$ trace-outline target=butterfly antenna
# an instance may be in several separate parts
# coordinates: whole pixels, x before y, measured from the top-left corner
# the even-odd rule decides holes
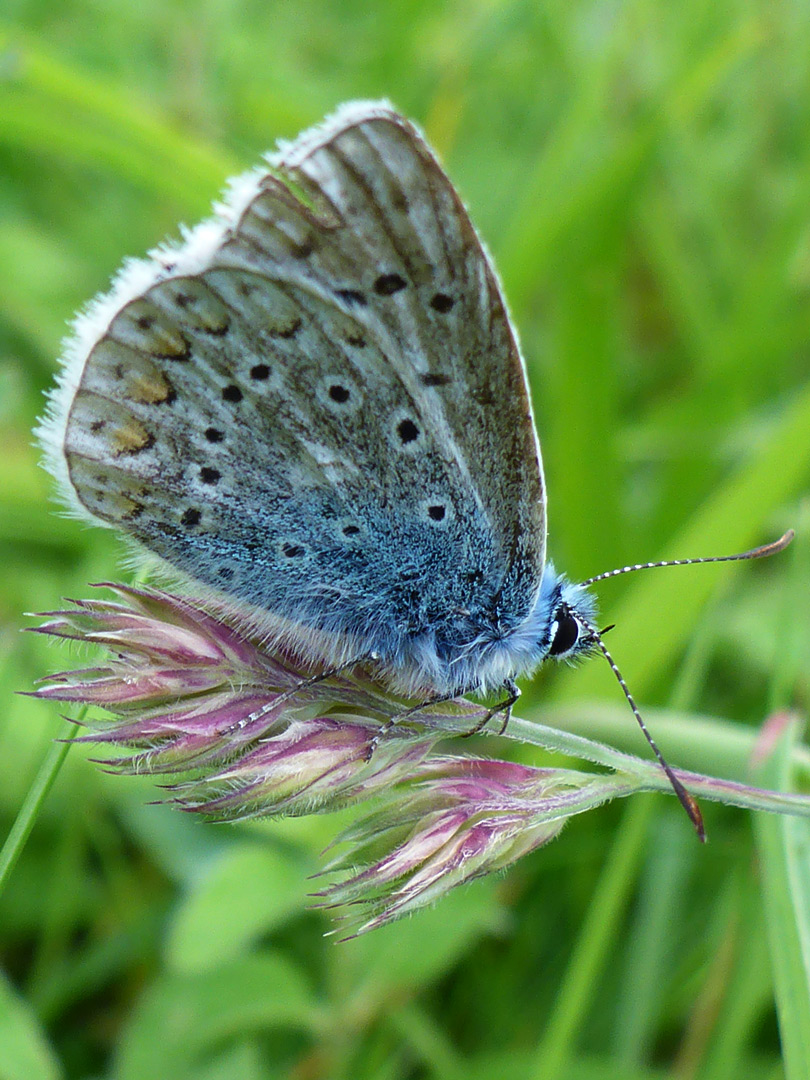
[[[582,582],[583,587],[623,574],[645,569],[672,566],[678,566],[757,559],[770,556],[784,550],[791,542],[795,535],[793,530],[788,530],[783,536],[773,542],[742,553],[722,556],[693,558],[657,561],[631,565],[601,573]]]
[[[677,797],[690,819],[701,842],[706,840],[704,824],[701,811],[696,800],[686,789],[667,762],[648,729],[621,672],[604,643],[598,630],[578,613],[578,619],[588,632],[606,659],[618,682],[639,725],[655,756],[666,775]]]

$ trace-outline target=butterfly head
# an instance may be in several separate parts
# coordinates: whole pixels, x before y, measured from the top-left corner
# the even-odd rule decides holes
[[[594,651],[597,646],[593,623],[596,616],[596,603],[594,597],[582,586],[571,582],[563,575],[557,574],[552,564],[548,564],[545,570],[539,597],[535,608],[536,648],[541,657],[569,661]]]

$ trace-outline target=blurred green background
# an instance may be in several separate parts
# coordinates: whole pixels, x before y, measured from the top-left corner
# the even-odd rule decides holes
[[[746,780],[756,730],[775,708],[807,709],[810,636],[810,6],[796,1],[550,2],[495,0],[352,2],[6,0],[0,15],[0,811],[5,834],[63,724],[55,706],[14,695],[77,657],[20,631],[24,611],[49,610],[95,581],[128,575],[111,535],[55,517],[30,434],[70,315],[106,283],[121,262],[204,215],[228,175],[254,164],[278,136],[290,137],[347,98],[387,96],[426,129],[496,258],[527,355],[550,492],[550,552],[573,578],[648,558],[726,553],[798,529],[789,552],[764,564],[672,570],[605,583],[600,592],[612,649],[672,763]],[[308,1078],[517,1077],[638,1080],[810,1076],[810,834],[806,827],[705,805],[710,844],[701,849],[673,799],[645,797],[575,819],[561,839],[499,878],[460,890],[430,911],[345,946],[323,938],[329,922],[304,906],[320,853],[339,825],[327,817],[229,827],[204,825],[157,805],[150,781],[105,776],[72,749],[0,900],[0,1080],[113,1077],[117,1080]],[[607,667],[596,660],[579,670],[542,673],[520,711],[647,753]],[[807,756],[785,752],[758,777],[764,784],[808,783]],[[482,751],[519,753],[511,746],[481,739]]]

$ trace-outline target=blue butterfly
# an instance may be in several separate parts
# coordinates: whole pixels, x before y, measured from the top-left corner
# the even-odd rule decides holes
[[[455,190],[419,131],[384,102],[350,104],[267,159],[267,165],[235,180],[216,217],[189,232],[181,245],[159,248],[147,260],[127,263],[109,293],[97,299],[77,321],[61,380],[42,428],[49,463],[76,511],[117,529],[169,572],[202,584],[267,638],[328,669],[372,657],[383,677],[400,691],[430,699],[506,687],[505,711],[518,695],[514,680],[547,658],[566,659],[599,647],[609,657],[594,624],[595,604],[585,585],[571,583],[546,559],[546,489],[522,358],[494,268]]]

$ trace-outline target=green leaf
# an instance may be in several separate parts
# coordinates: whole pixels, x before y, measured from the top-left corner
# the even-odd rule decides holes
[[[124,1033],[120,1053],[112,1073],[115,1080],[182,1080],[199,1075],[199,1067],[210,1061],[211,1048],[254,1032],[282,1028],[313,1030],[320,1021],[320,1006],[297,967],[280,955],[264,954],[246,958],[201,974],[189,975],[167,975],[150,986],[136,1009],[129,1027]]]
[[[381,928],[341,946],[340,960],[352,967],[358,993],[378,1003],[393,992],[424,987],[443,975],[486,933],[493,932],[500,920],[499,912],[494,900],[492,880],[475,883],[446,897],[437,907],[419,911],[412,917]]]
[[[663,553],[643,553],[640,557],[682,558],[717,553],[720,537],[724,551],[742,550],[761,539],[763,526],[786,500],[796,499],[805,488],[808,475],[807,437],[810,430],[810,383],[792,398],[771,430],[767,443],[755,447],[748,461],[705,503]],[[633,655],[632,686],[635,694],[643,693],[661,670],[683,647],[719,581],[706,567],[695,567],[692,573],[687,568],[637,575],[619,604],[611,608],[610,617],[617,625],[610,649],[620,656]],[[565,698],[595,696],[603,683],[604,665],[589,665],[564,681]]]
[[[60,1065],[33,1012],[0,971],[0,1080],[58,1080],[64,1075]]]
[[[634,800],[626,809],[622,825],[612,849],[572,953],[564,979],[558,990],[554,1007],[540,1041],[534,1066],[529,1074],[540,1079],[563,1074],[581,1037],[582,1017],[587,1013],[611,948],[617,934],[636,878],[636,873],[653,808],[650,798]]]
[[[15,50],[15,62],[11,77],[0,81],[0,142],[49,155],[59,154],[96,168],[103,166],[164,198],[169,192],[181,202],[204,209],[227,175],[238,171],[234,160],[151,115],[147,110],[138,107],[135,97],[82,73],[79,67],[62,64],[55,55],[31,43],[17,30],[11,33],[0,30],[0,49]]]
[[[278,926],[305,907],[307,893],[313,890],[307,879],[309,871],[296,857],[264,845],[250,843],[234,847],[222,853],[179,907],[170,934],[167,951],[168,964],[180,973],[205,970],[235,957],[248,948],[257,937]]]
[[[196,1076],[196,1080],[267,1080],[267,1073],[262,1060],[260,1050],[255,1041],[249,1040],[230,1048],[213,1058],[210,1063],[202,1067]]]

